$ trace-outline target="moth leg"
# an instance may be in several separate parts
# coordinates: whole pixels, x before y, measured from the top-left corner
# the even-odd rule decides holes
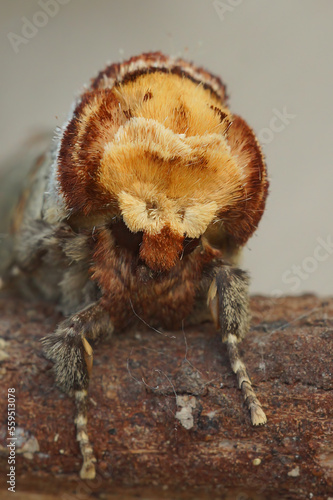
[[[76,390],[75,395],[76,415],[74,420],[76,425],[76,437],[79,444],[83,462],[80,472],[81,479],[94,479],[96,475],[95,463],[96,461],[93,450],[88,434],[87,423],[88,419],[87,415],[88,401],[88,392],[86,388],[81,390]]]
[[[83,463],[80,473],[81,479],[93,479],[96,473],[94,464],[96,460],[89,440],[87,428],[88,388],[93,361],[93,350],[88,340],[95,341],[112,332],[113,328],[108,315],[97,301],[59,324],[55,332],[42,339],[46,357],[54,362],[54,370],[57,384],[65,393],[74,394],[76,407],[75,421],[77,432],[77,438],[83,459]]]
[[[244,337],[248,330],[250,317],[248,307],[248,275],[242,270],[228,266],[224,266],[218,269],[212,282],[208,292],[208,303],[215,323],[222,333],[222,340],[226,343],[229,357],[232,369],[237,377],[238,385],[242,392],[245,403],[250,412],[252,425],[258,425],[265,424],[267,420],[266,416],[258,399],[254,391],[244,363],[241,359],[237,345]]]
[[[87,426],[88,418],[88,391],[86,387],[85,389],[75,390],[74,396],[75,398],[76,413],[74,421],[76,426],[76,437],[80,447],[81,454],[83,458],[83,463],[80,472],[80,477],[83,479],[94,479],[96,474],[95,465],[96,459],[94,455],[93,448],[89,439]],[[89,379],[91,374],[93,363],[93,350],[91,346],[88,342],[85,337],[82,337],[82,342],[84,349],[84,358],[86,365]]]

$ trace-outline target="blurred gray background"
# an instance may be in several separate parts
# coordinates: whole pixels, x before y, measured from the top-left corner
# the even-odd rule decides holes
[[[20,146],[32,133],[59,125],[65,120],[74,96],[107,62],[115,62],[146,51],[161,50],[168,54],[183,56],[221,76],[229,90],[231,110],[245,118],[261,139],[267,162],[271,184],[267,209],[256,234],[246,246],[243,265],[252,274],[252,292],[276,295],[314,291],[321,295],[333,295],[333,258],[332,197],[333,179],[332,154],[333,32],[332,28],[333,4],[331,0],[226,0],[221,1],[201,0],[118,0],[0,0],[2,90],[0,96],[1,106],[0,163],[18,150]]]

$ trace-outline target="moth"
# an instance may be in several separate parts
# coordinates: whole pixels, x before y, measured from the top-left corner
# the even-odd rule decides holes
[[[75,397],[77,438],[83,458],[81,478],[94,478],[96,461],[87,430],[87,404],[88,386],[93,364],[93,345],[114,331],[126,330],[140,317],[151,326],[177,329],[190,318],[211,316],[227,348],[232,369],[236,375],[253,425],[265,424],[266,416],[255,394],[237,346],[249,329],[248,274],[238,267],[239,253],[257,227],[264,211],[268,185],[264,158],[255,134],[243,119],[228,110],[225,86],[218,77],[191,63],[156,52],[143,54],[120,63],[109,65],[94,78],[77,99],[67,122],[58,131],[51,147],[34,162],[27,157],[21,178],[24,189],[7,200],[3,186],[1,212],[8,212],[1,249],[1,275],[4,283],[14,284],[26,294],[56,301],[67,318],[42,340],[46,356],[53,361],[56,383],[61,389]],[[21,179],[12,172],[12,183]]]

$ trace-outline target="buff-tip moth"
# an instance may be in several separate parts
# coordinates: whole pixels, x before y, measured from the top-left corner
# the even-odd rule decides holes
[[[58,302],[67,319],[60,323],[55,331],[43,339],[45,354],[53,362],[57,386],[75,396],[77,437],[83,458],[81,478],[94,478],[96,462],[87,429],[87,391],[93,360],[92,345],[114,330],[124,330],[137,319],[134,310],[151,326],[176,329],[197,312],[211,315],[226,344],[232,368],[236,375],[253,425],[265,424],[266,417],[254,392],[244,364],[240,358],[237,346],[249,329],[248,294],[248,275],[236,266],[240,251],[256,229],[264,210],[268,184],[262,152],[253,132],[243,119],[231,113],[227,107],[225,87],[219,78],[188,62],[158,53],[143,54],[121,63],[108,66],[95,77],[77,100],[68,121],[58,132],[52,147],[33,164],[19,196],[5,201],[11,216],[1,222],[9,236],[2,242],[0,271],[4,283],[13,284],[29,295],[35,294]],[[3,201],[6,183],[2,181]]]

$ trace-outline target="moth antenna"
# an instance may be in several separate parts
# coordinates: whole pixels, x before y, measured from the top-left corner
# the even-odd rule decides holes
[[[131,298],[129,298],[130,305],[134,315],[142,322],[148,327],[153,330],[157,333],[164,336],[169,338],[173,339],[177,338],[174,336],[170,336],[155,328],[148,323],[142,318],[137,314],[132,303]]]

